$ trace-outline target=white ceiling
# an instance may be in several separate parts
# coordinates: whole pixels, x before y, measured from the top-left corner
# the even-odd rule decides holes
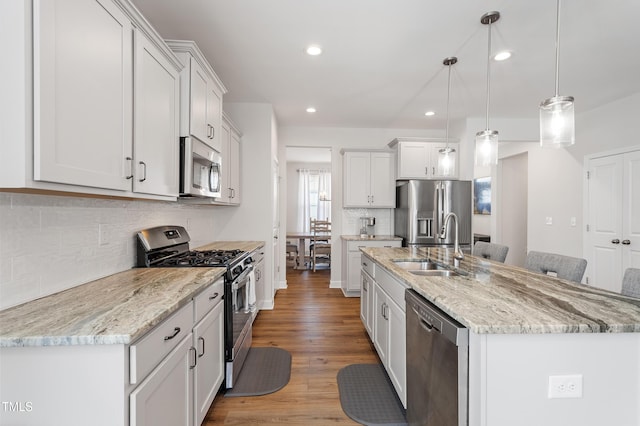
[[[492,26],[492,52],[508,48],[514,56],[506,62],[491,62],[491,117],[538,118],[538,102],[554,95],[556,0],[171,0],[132,0],[164,38],[195,40],[229,90],[224,102],[257,102],[273,104],[279,125],[394,128],[443,128],[446,116],[447,69],[441,62],[447,56],[457,56],[459,61],[452,71],[451,118],[485,117],[488,27],[479,22],[485,12],[498,10],[502,18]],[[578,113],[640,90],[640,0],[563,0],[561,26],[560,95],[574,95]],[[320,57],[309,57],[303,50],[310,43],[320,44],[325,51]],[[315,115],[304,112],[309,104],[317,108]],[[436,117],[426,118],[423,113],[428,110],[437,111]]]

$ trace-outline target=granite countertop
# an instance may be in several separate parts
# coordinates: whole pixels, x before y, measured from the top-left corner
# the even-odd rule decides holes
[[[378,235],[368,236],[364,237],[358,234],[359,235],[341,235],[341,239],[348,241],[401,241],[403,237],[399,237],[391,235]]]
[[[187,303],[197,294],[224,274],[226,268],[137,268],[122,272],[11,308],[0,312],[0,347],[102,344],[130,344]]]
[[[404,248],[361,248],[362,252],[398,279],[410,287],[473,332],[485,334],[568,333],[607,333],[640,332],[640,300],[604,290],[528,271],[524,269],[467,255],[458,268],[463,275],[446,277],[414,275],[394,264],[393,260],[404,259],[429,259],[452,266],[451,250],[440,248],[422,248],[414,249]]]
[[[232,250],[236,249],[250,252],[254,251],[259,248],[264,247],[265,243],[264,241],[218,241],[195,248],[195,250]]]

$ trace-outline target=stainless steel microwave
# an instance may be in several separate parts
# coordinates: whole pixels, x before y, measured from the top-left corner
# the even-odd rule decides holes
[[[195,138],[189,137],[180,137],[180,155],[181,163],[180,186],[180,197],[218,198],[221,197],[221,157],[219,153],[204,143]]]

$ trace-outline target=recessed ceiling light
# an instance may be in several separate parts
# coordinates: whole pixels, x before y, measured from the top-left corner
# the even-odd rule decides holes
[[[313,107],[308,107],[306,110],[306,112],[311,113],[315,113],[316,111],[317,110]]]
[[[512,54],[511,52],[507,51],[501,51],[503,52],[499,52],[494,56],[494,60],[497,61],[502,61],[510,58]]]
[[[429,116],[428,117],[436,115],[435,114],[435,112],[433,111],[427,111],[426,113],[425,111],[425,116]]]
[[[316,45],[311,45],[306,48],[306,52],[308,55],[315,56],[319,55],[322,53],[322,49],[320,46]]]

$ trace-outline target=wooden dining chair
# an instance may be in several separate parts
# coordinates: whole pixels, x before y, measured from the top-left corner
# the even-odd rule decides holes
[[[312,237],[310,245],[310,256],[313,270],[315,273],[318,260],[323,260],[330,265],[331,261],[331,223],[327,220],[317,220],[311,219],[311,229]]]

